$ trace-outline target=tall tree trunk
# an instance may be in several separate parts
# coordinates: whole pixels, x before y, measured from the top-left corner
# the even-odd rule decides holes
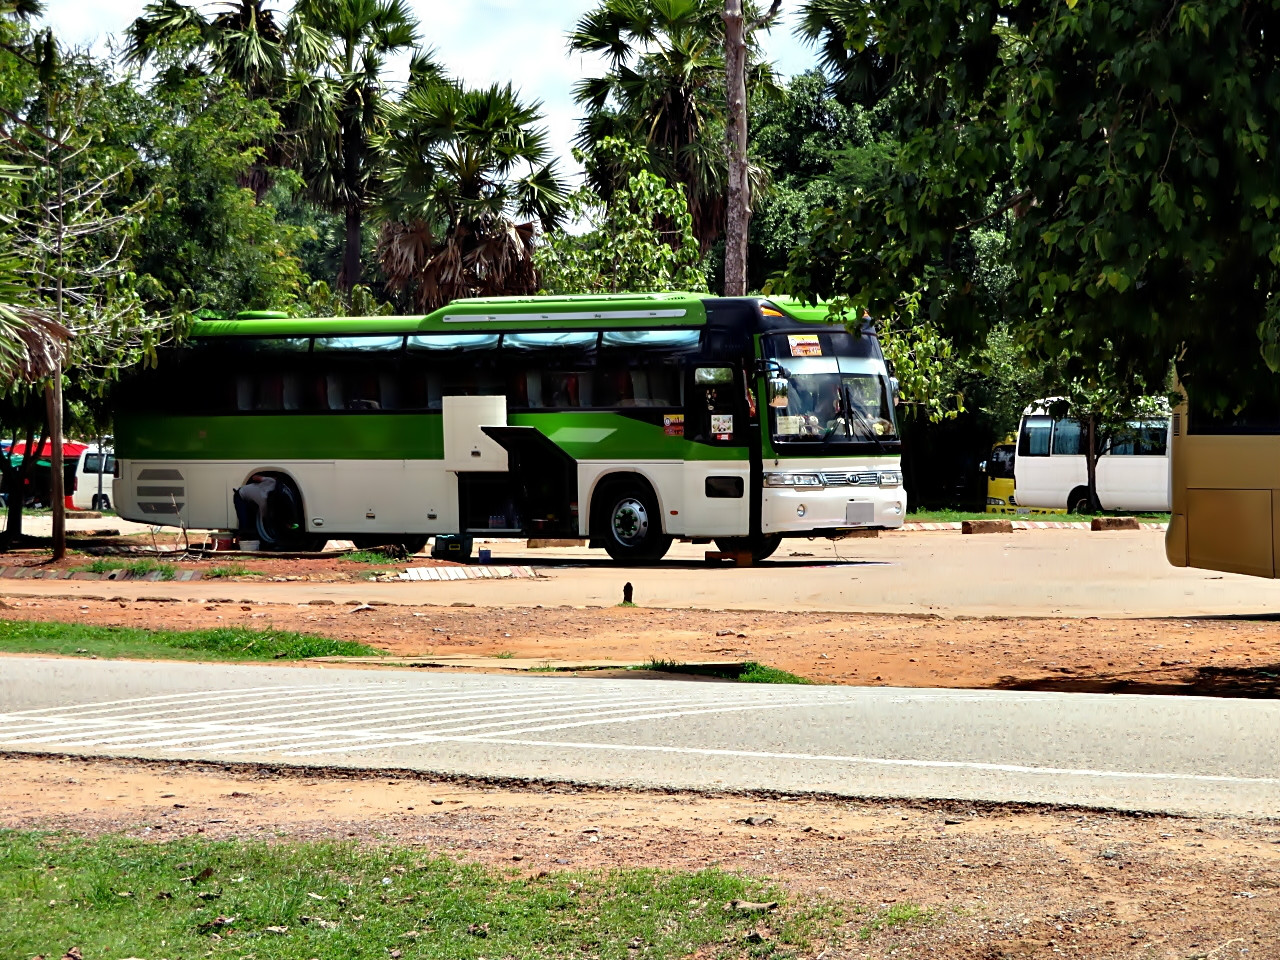
[[[59,563],[67,554],[64,480],[62,364],[61,358],[56,364],[51,384],[46,389],[46,424],[51,437],[51,499],[52,521],[52,560]],[[57,271],[55,293],[55,306],[58,323],[65,326],[64,305],[64,279],[65,259],[64,252],[66,194],[64,184],[64,158],[61,150],[58,154],[57,173],[58,207],[56,245]]]
[[[359,206],[353,203],[347,206],[345,213],[345,243],[343,261],[337,284],[340,291],[348,294],[361,278],[362,238],[362,212]]]
[[[66,550],[64,467],[62,428],[62,399],[61,366],[60,362],[51,383],[45,389],[48,429],[51,439],[50,494],[52,517],[52,561],[57,562],[65,558]]]
[[[17,544],[23,536],[23,515],[28,481],[34,472],[34,467],[45,441],[45,436],[41,434],[35,446],[36,436],[34,428],[28,425],[25,435],[23,459],[21,467],[12,470],[9,475],[11,488],[8,492],[8,513],[6,529],[0,537],[0,545],[7,549]]]
[[[728,177],[724,283],[726,296],[743,296],[746,292],[748,230],[751,208],[747,153],[748,136],[746,90],[746,25],[744,21],[742,0],[726,0],[724,9],[727,106],[726,138],[727,142]]]
[[[1101,509],[1097,492],[1097,467],[1100,454],[1098,449],[1097,434],[1097,417],[1090,414],[1084,421],[1086,432],[1086,464],[1089,505],[1090,512],[1097,512]]]

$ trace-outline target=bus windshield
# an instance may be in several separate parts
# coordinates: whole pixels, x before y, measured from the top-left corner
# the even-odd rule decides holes
[[[769,403],[772,440],[784,443],[876,443],[899,439],[885,363],[880,358],[839,355],[790,355],[796,352],[823,348],[816,334],[811,337],[771,336],[772,366]]]

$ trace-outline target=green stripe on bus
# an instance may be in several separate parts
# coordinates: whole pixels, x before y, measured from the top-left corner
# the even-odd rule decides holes
[[[443,423],[440,414],[404,415],[351,415],[339,414],[320,415],[167,416],[146,414],[117,415],[116,451],[119,458],[143,460],[252,460],[264,463],[300,459],[443,459]]]
[[[265,465],[274,461],[306,459],[332,460],[355,459],[368,460],[443,459],[443,418],[440,413],[404,414],[333,414],[311,415],[174,416],[122,414],[117,417],[116,449],[119,457],[132,460],[253,460]],[[611,412],[560,412],[512,414],[510,425],[536,427],[575,460],[685,460],[696,461],[747,460],[746,447],[706,445],[667,435],[663,427]]]

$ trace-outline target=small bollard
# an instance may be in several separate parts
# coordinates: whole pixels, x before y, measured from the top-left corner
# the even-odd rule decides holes
[[[623,604],[632,604],[633,588],[632,583],[628,582],[624,585],[623,592]]]

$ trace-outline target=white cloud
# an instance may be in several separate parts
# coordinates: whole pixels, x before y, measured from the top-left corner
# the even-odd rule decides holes
[[[575,169],[568,154],[581,111],[572,101],[572,88],[580,78],[595,74],[600,62],[568,53],[565,35],[596,0],[409,0],[420,21],[422,45],[433,48],[446,69],[472,86],[512,82],[526,98],[542,101],[548,130],[566,169]],[[65,42],[105,50],[109,38],[120,34],[142,12],[147,0],[48,0],[44,19]],[[764,48],[784,76],[810,68],[816,60],[812,52],[794,39],[785,15],[764,41]],[[287,9],[289,0],[277,0],[278,9]]]

